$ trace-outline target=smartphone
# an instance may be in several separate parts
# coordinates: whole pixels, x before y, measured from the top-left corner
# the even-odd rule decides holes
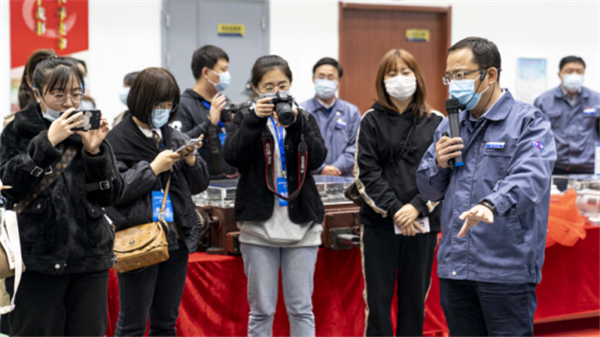
[[[181,153],[189,146],[196,146],[197,144],[202,142],[202,139],[200,138],[194,138],[196,139],[191,139],[184,145],[175,151],[177,153]]]
[[[101,115],[101,110],[75,110],[68,116],[82,112],[83,114],[81,118],[83,118],[84,122],[83,126],[70,129],[73,131],[83,131],[85,132],[91,130],[95,130],[99,129],[100,125]],[[61,112],[61,116],[64,112]]]

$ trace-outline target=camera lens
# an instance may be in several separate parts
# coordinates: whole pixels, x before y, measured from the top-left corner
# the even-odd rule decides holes
[[[283,126],[288,126],[290,125],[294,122],[295,118],[293,110],[292,112],[292,107],[289,103],[281,102],[276,105],[275,110],[276,111],[279,124]]]

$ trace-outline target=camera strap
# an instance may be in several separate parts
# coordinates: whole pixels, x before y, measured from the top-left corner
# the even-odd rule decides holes
[[[303,127],[303,113],[300,109],[298,116],[301,120],[301,141],[298,145],[298,188],[292,193],[287,196],[282,195],[277,192],[276,178],[274,172],[274,154],[273,156],[274,146],[273,137],[268,128],[264,130],[262,135],[263,149],[265,156],[265,176],[268,189],[273,193],[283,200],[290,201],[296,198],[299,194],[305,181],[307,171],[308,157],[308,147],[304,140]],[[280,134],[276,130],[276,133],[281,141],[279,142],[280,150],[282,156],[281,160],[284,172],[285,170],[285,149],[280,149],[285,146],[283,140],[283,133]],[[274,128],[278,127],[274,122]]]

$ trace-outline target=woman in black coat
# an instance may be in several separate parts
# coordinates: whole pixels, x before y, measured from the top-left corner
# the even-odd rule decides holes
[[[171,180],[168,194],[171,200],[173,219],[165,215],[165,219],[169,224],[168,239],[170,259],[141,270],[118,274],[119,281],[120,309],[115,336],[143,336],[146,330],[148,315],[150,319],[150,336],[175,336],[175,326],[187,272],[188,255],[196,251],[199,239],[198,219],[191,196],[206,190],[209,180],[206,164],[192,146],[187,147],[182,154],[172,152],[186,144],[188,137],[179,131],[170,127],[167,123],[174,120],[179,100],[179,88],[174,77],[167,70],[160,68],[147,68],[134,79],[127,101],[130,114],[110,132],[107,138],[114,149],[120,173],[125,182],[124,194],[116,205],[107,209],[107,213],[114,221],[117,231],[152,222],[158,219],[156,208],[160,208],[163,198],[157,195],[164,192],[170,175]],[[153,200],[159,203],[153,206]]]
[[[113,249],[114,233],[102,209],[118,200],[124,184],[118,173],[112,149],[104,139],[109,130],[107,121],[102,118],[100,129],[86,132],[70,130],[82,125],[81,113],[69,116],[79,105],[83,96],[82,84],[83,76],[73,61],[54,56],[39,62],[30,80],[37,102],[18,112],[2,132],[0,151],[0,176],[3,183],[14,188],[2,191],[17,211],[23,258],[27,269],[22,277],[14,311],[10,313],[10,335],[50,335],[56,315],[64,310],[66,317],[62,331],[68,335],[103,335],[107,326],[107,301],[108,271],[113,264]],[[7,291],[12,294],[14,290],[14,277],[6,280]]]

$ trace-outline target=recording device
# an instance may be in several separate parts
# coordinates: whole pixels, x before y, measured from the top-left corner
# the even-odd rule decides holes
[[[450,134],[451,138],[460,138],[459,112],[460,104],[458,100],[459,99],[451,98],[446,101],[446,110],[449,122]],[[463,157],[461,155],[457,157],[450,160],[449,163],[451,166],[458,167],[464,166]]]
[[[76,110],[71,113],[68,117],[70,117],[75,114],[82,112],[83,114],[80,118],[84,120],[83,126],[70,129],[73,131],[82,131],[86,132],[90,130],[95,130],[99,129],[100,125],[101,115],[101,110]],[[61,117],[66,111],[64,111],[60,113]],[[80,119],[76,120],[79,121]]]
[[[249,104],[247,103],[234,103],[228,102],[223,108],[221,112],[220,120],[223,122],[230,122],[233,120],[233,116],[238,112],[244,107],[249,106]]]
[[[294,103],[294,98],[286,92],[278,91],[280,92],[274,93],[265,94],[264,98],[271,98],[270,103],[275,106],[274,110],[275,110],[279,124],[283,126],[288,126],[294,123],[295,118],[295,114],[292,110],[292,106]]]
[[[202,142],[202,139],[200,138],[194,138],[196,139],[191,139],[189,140],[182,146],[175,151],[177,153],[181,153],[189,146],[193,147]]]

